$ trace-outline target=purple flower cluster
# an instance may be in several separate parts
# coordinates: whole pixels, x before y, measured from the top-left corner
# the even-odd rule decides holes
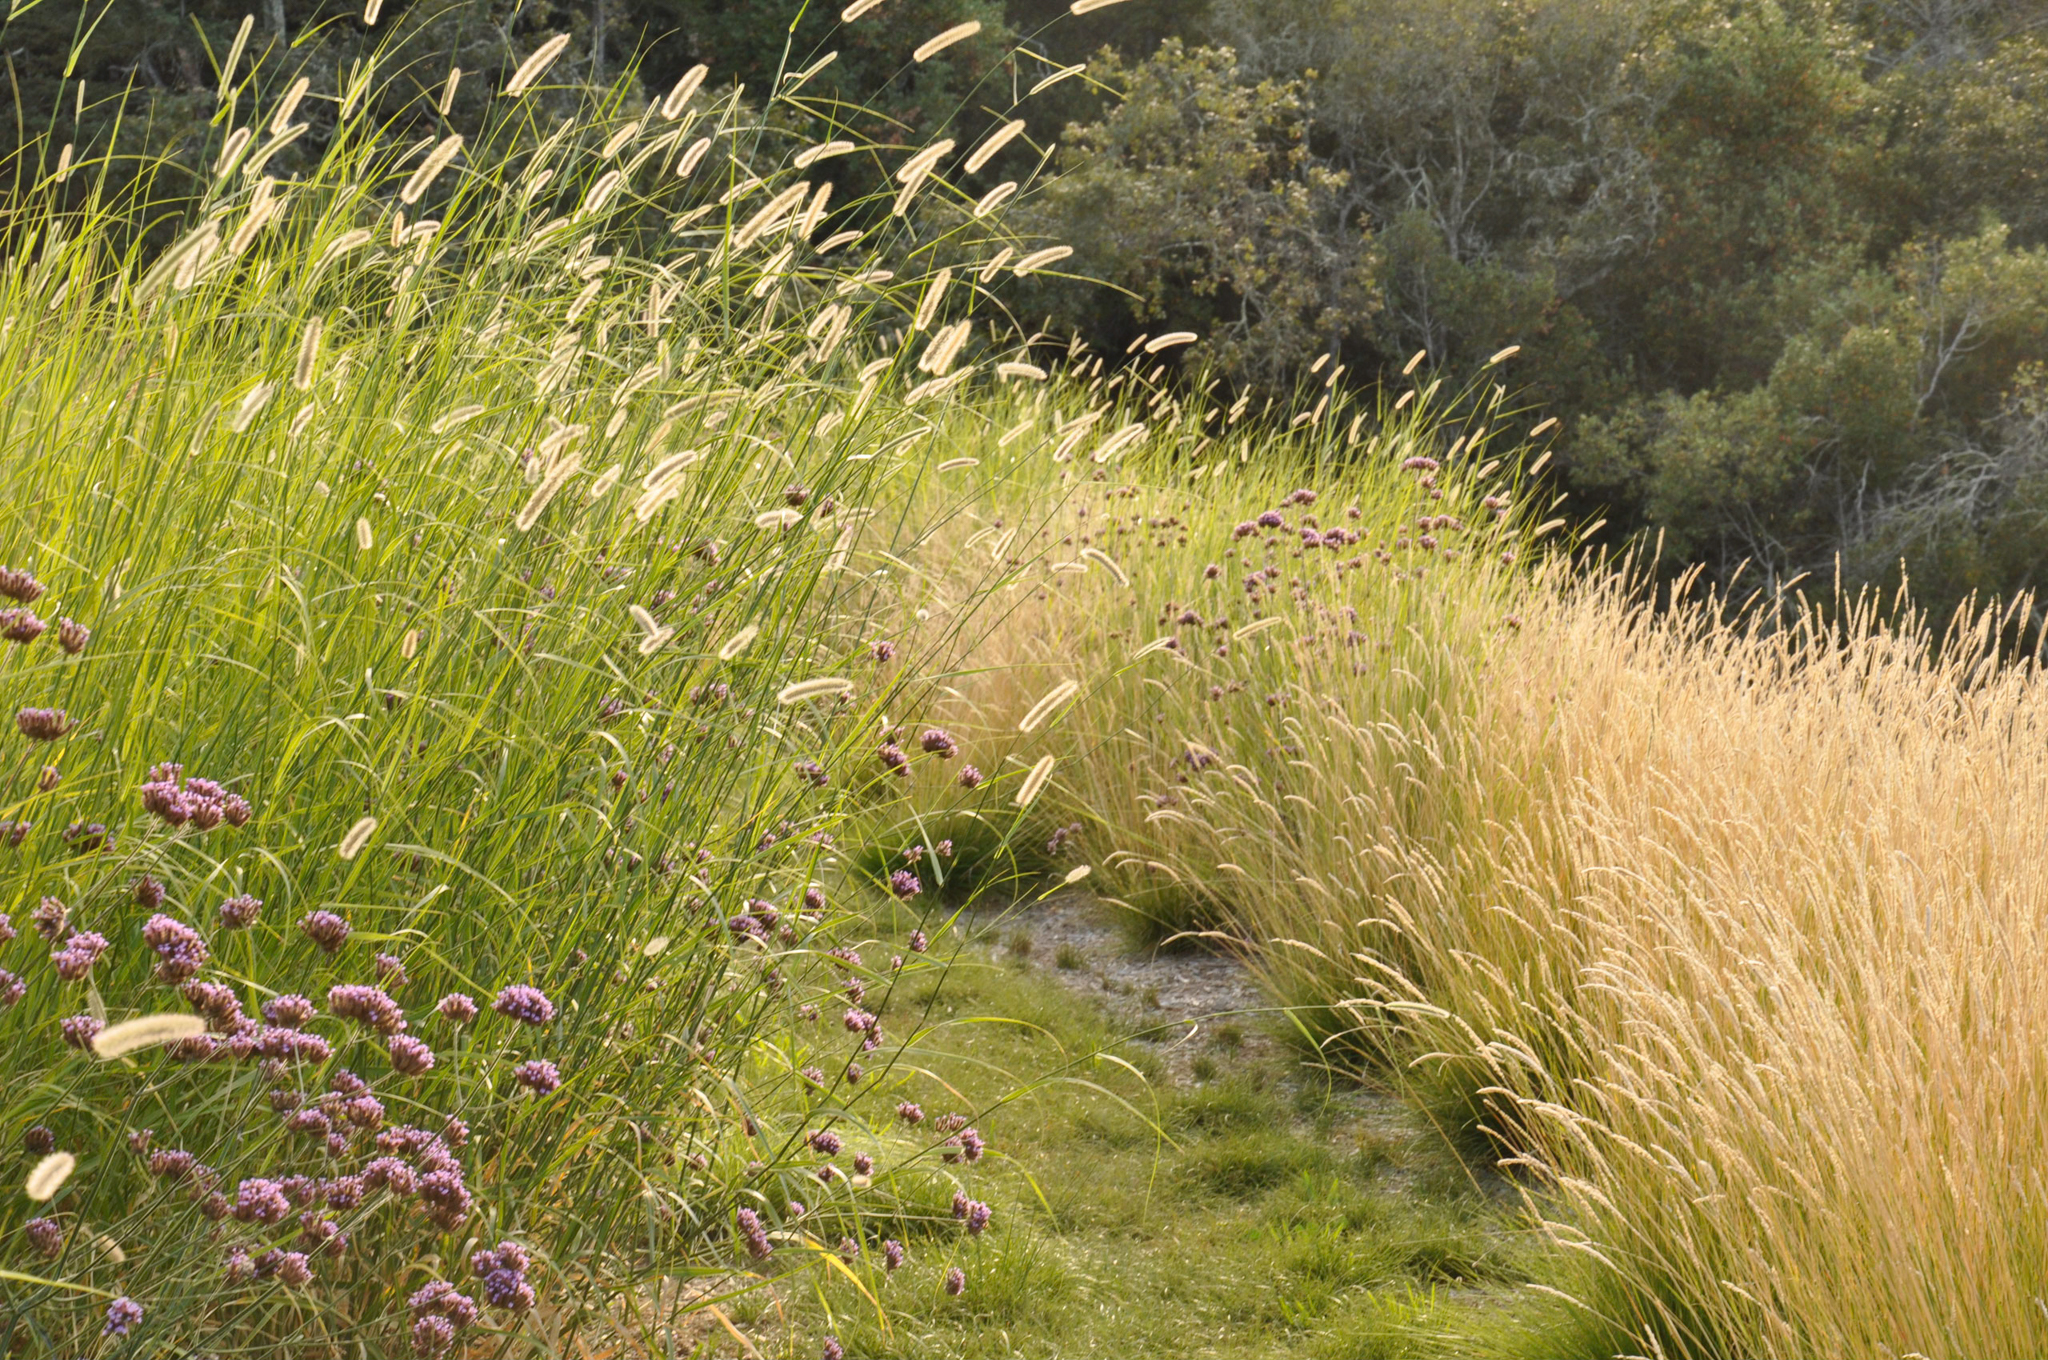
[[[102,1335],[128,1336],[132,1327],[140,1323],[144,1315],[144,1308],[126,1295],[114,1299],[108,1306]]]
[[[72,934],[61,948],[51,954],[51,961],[60,977],[67,981],[83,980],[109,945],[107,939],[98,933],[89,931]]]
[[[877,758],[884,767],[901,778],[909,774],[909,757],[892,741],[885,742],[878,746],[876,752]]]
[[[145,923],[144,940],[158,955],[157,976],[163,981],[174,984],[183,982],[196,974],[209,958],[208,946],[195,929],[167,915],[156,912]],[[145,878],[142,883],[154,882]]]
[[[771,1256],[773,1249],[757,1214],[754,1210],[744,1207],[737,1210],[736,1219],[739,1232],[751,1257],[758,1261],[764,1261]]]
[[[45,1258],[54,1258],[62,1254],[64,1237],[61,1226],[53,1219],[39,1217],[27,1221],[24,1226],[24,1233],[31,1247]]]
[[[16,716],[17,727],[23,736],[34,741],[54,741],[61,737],[71,728],[66,711],[61,709],[24,707],[18,710]]]
[[[397,1034],[406,1028],[403,1011],[383,989],[361,984],[339,984],[330,989],[327,999],[329,1012],[340,1018],[357,1020],[386,1035]]]
[[[794,763],[795,773],[812,786],[822,788],[828,786],[830,782],[829,775],[818,762],[810,760],[802,760]]]
[[[962,767],[957,777],[957,782],[961,787],[971,790],[977,787],[983,780],[984,776],[978,768],[972,765]]]
[[[246,894],[241,894],[226,899],[220,904],[219,912],[222,928],[232,930],[244,929],[256,922],[262,907],[261,900]]]
[[[435,1064],[435,1055],[429,1046],[419,1039],[407,1034],[393,1034],[386,1046],[393,1070],[405,1076],[419,1075],[431,1069]]]
[[[555,1064],[547,1060],[533,1059],[522,1063],[513,1072],[513,1080],[543,1096],[550,1094],[561,1085],[561,1076]]]
[[[500,1014],[532,1026],[546,1025],[554,1018],[555,1009],[551,1001],[536,988],[525,984],[513,984],[501,990],[493,1003],[493,1009]]]
[[[478,1009],[473,999],[464,993],[456,992],[443,996],[436,1006],[437,1012],[444,1018],[454,1023],[465,1024],[475,1019]]]
[[[472,1255],[470,1264],[473,1273],[483,1281],[483,1293],[487,1304],[516,1313],[523,1313],[531,1309],[536,1301],[535,1292],[525,1278],[531,1262],[525,1249],[512,1241],[501,1241],[495,1250],[479,1250]]]
[[[412,1343],[416,1356],[435,1357],[446,1353],[454,1344],[458,1331],[474,1323],[479,1315],[477,1303],[445,1281],[435,1280],[423,1286],[408,1297],[407,1304],[414,1320],[411,1331]]]
[[[151,768],[140,792],[143,807],[174,829],[189,823],[201,831],[209,830],[224,822],[239,828],[250,820],[252,809],[245,799],[226,790],[216,782],[196,777],[184,778],[182,765],[166,761]]]
[[[918,876],[905,869],[899,869],[890,874],[890,887],[893,895],[900,900],[907,900],[922,893],[922,886]]]
[[[924,751],[937,755],[942,759],[950,759],[958,754],[958,745],[954,738],[947,732],[942,729],[928,729],[921,736],[921,746]]]
[[[835,1156],[842,1150],[843,1144],[841,1138],[836,1134],[828,1130],[816,1130],[808,1136],[809,1145],[818,1152],[826,1156]]]
[[[30,571],[7,567],[0,569],[0,596],[11,598],[24,604],[32,603],[41,597],[45,590],[44,586]]]
[[[44,939],[54,943],[61,942],[69,933],[69,912],[65,904],[55,897],[45,896],[31,913],[31,922]]]
[[[335,913],[324,910],[316,910],[309,913],[298,922],[299,929],[325,952],[330,954],[338,952],[352,931],[349,922]]]

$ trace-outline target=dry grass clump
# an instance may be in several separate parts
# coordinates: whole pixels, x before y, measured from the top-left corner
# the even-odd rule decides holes
[[[2048,881],[2037,848],[2048,799],[2048,699],[2036,663],[1997,656],[1995,616],[1968,618],[1939,649],[1918,631],[1881,627],[1869,601],[1830,616],[1796,601],[1728,623],[1710,601],[1652,614],[1612,579],[1532,588],[1518,627],[1456,660],[1460,701],[1391,713],[1328,674],[1301,677],[1297,798],[1285,806],[1225,779],[1206,779],[1209,854],[1179,863],[1190,876],[1236,861],[1241,926],[1265,946],[1258,963],[1282,997],[1322,1009],[1339,1040],[1406,1065],[1424,1094],[1479,1115],[1511,1157],[1555,1192],[1538,1202],[1558,1240],[1599,1264],[1583,1301],[1648,1354],[2023,1354],[2039,1348],[2044,1236],[2040,1167],[2048,1122]]]
[[[1351,412],[1288,437],[1237,433],[1212,444],[1191,438],[1217,413],[1189,412],[1105,475],[1072,432],[1091,416],[1105,432],[1128,426],[1083,383],[1060,381],[997,440],[979,439],[974,467],[936,473],[907,509],[886,586],[908,619],[904,633],[924,684],[910,705],[951,734],[982,776],[1022,784],[1047,753],[1057,762],[1027,816],[1005,825],[999,848],[945,780],[922,775],[883,784],[877,838],[930,844],[935,826],[957,839],[991,840],[1010,879],[1089,868],[1137,936],[1154,940],[1227,921],[1235,880],[1179,867],[1207,837],[1189,817],[1204,769],[1286,781],[1302,673],[1328,671],[1390,709],[1434,702],[1456,667],[1449,653],[1476,645],[1503,617],[1526,522],[1515,507],[1522,456],[1490,454],[1485,426],[1503,424],[1497,394],[1462,428],[1437,405]],[[1439,466],[1447,446],[1464,461]]]

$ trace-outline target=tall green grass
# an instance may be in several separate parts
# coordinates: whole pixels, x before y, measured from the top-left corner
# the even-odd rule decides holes
[[[562,121],[505,92],[475,138],[405,140],[367,114],[386,92],[363,66],[328,101],[337,130],[309,174],[278,182],[262,162],[295,111],[225,101],[198,206],[154,254],[149,186],[101,194],[86,160],[11,205],[0,285],[4,564],[15,570],[5,695],[26,716],[7,765],[2,1134],[61,1156],[0,1209],[0,1332],[43,1352],[443,1353],[471,1328],[511,1349],[661,1325],[799,1261],[882,1275],[855,1200],[896,1203],[895,1164],[823,1180],[825,1127],[859,1140],[891,1121],[892,981],[929,965],[868,957],[833,854],[852,787],[802,778],[797,762],[846,769],[897,692],[856,555],[916,486],[940,417],[999,356],[968,327],[980,285],[945,286],[939,258],[992,249],[1001,225],[947,188],[941,156],[914,221],[877,202],[832,205],[803,178],[796,119],[705,86],[629,103],[623,86]],[[212,1031],[105,1060],[81,1045],[94,1024],[201,1010]],[[525,1248],[532,1303],[467,1260],[502,1239]],[[386,1004],[334,987],[380,987],[398,1010],[375,1027],[335,1013]],[[947,1146],[949,1131],[889,1143],[920,1166]],[[678,1304],[654,1283],[681,1273],[708,1279]],[[483,1305],[470,1310],[414,1291],[440,1281]],[[773,1257],[749,1256],[747,1213],[759,1216]],[[222,903],[257,897],[261,915],[239,929]],[[59,616],[91,631],[82,649],[57,645]],[[230,794],[253,815],[201,829]],[[892,171],[916,151],[857,144]]]

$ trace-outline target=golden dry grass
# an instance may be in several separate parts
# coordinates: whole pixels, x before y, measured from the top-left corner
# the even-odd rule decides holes
[[[1241,927],[1266,946],[1261,965],[1281,995],[1311,1005],[1348,1002],[1363,1048],[1408,1060],[1420,1087],[1480,1105],[1505,1146],[1555,1193],[1532,1202],[1600,1267],[1585,1300],[1651,1353],[1772,1355],[2037,1354],[2044,1332],[2043,1142],[2048,1139],[2048,878],[2038,846],[2048,807],[2048,699],[2037,666],[1995,659],[1988,616],[1944,649],[1876,625],[1867,607],[1836,628],[1789,604],[1782,629],[1719,622],[1709,605],[1654,616],[1612,581],[1535,587],[1520,626],[1467,664],[1454,697],[1410,720],[1386,723],[1329,675],[1302,676],[1303,800],[1280,811],[1231,781],[1211,779],[1210,831],[1258,826],[1228,841]],[[1213,872],[1222,847],[1181,864],[1188,875]]]

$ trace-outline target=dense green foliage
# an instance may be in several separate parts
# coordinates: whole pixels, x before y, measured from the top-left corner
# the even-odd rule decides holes
[[[1191,327],[1233,384],[1285,390],[1320,353],[1336,351],[1351,382],[1380,382],[1419,349],[1455,371],[1517,343],[1528,397],[1566,421],[1556,467],[1587,517],[1608,516],[1608,535],[1656,534],[1672,567],[1700,560],[1724,577],[1750,559],[1776,578],[1842,563],[1851,579],[1892,581],[1903,558],[1925,603],[2038,586],[2048,469],[2040,417],[2048,342],[2048,35],[2022,0],[1725,2],[1690,0],[1458,0],[1419,8],[1383,0],[1228,0],[1174,6],[1131,0],[1076,17],[1051,0],[893,0],[842,24],[838,5],[690,0],[391,0],[371,31],[355,3],[260,0],[254,56],[329,88],[372,39],[403,37],[427,87],[453,62],[468,78],[442,123],[468,127],[514,63],[551,31],[573,35],[560,73],[600,83],[634,61],[655,92],[699,60],[758,101],[783,71],[837,53],[775,116],[907,145],[944,123],[974,135],[1048,74],[1086,61],[1087,69],[1035,97],[1030,129],[965,187],[1025,179],[1021,225],[1079,249],[1072,270],[1113,290],[1046,278],[1019,306],[1114,353],[1144,332]],[[98,153],[182,144],[194,168],[222,58],[248,0],[120,0],[103,12],[47,0],[8,20],[24,142],[46,167],[66,141]],[[920,64],[905,53],[932,33],[970,19],[983,31]],[[850,160],[828,169],[844,192],[875,188],[874,166]],[[319,116],[280,168],[315,155],[327,128]],[[1054,147],[1060,177],[1029,179]]]

